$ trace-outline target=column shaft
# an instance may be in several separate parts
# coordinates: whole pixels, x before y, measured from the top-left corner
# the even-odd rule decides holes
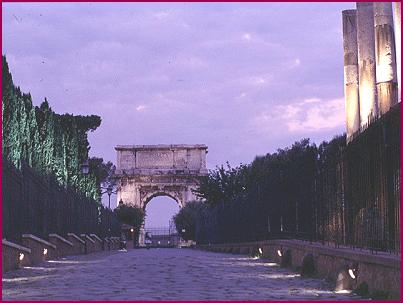
[[[357,36],[357,31],[356,10],[346,10],[342,12],[343,34],[344,62],[344,90],[345,100],[346,124],[347,142],[350,142],[352,136],[355,132],[359,131],[360,125],[359,98],[358,73],[358,59]]]
[[[395,41],[394,32],[393,19],[392,2],[374,2],[374,9],[375,41],[376,67],[376,75],[377,85],[378,103],[380,114],[386,113],[390,108],[392,106],[397,103],[397,82],[396,59]]]
[[[401,82],[401,3],[399,2],[395,2],[394,5],[394,13],[395,33],[396,55],[397,70],[398,90],[398,100],[400,103],[401,99],[401,89],[402,91]]]
[[[376,85],[376,72],[375,49],[374,17],[373,8],[373,3],[365,2],[356,2],[357,10],[357,32],[358,54],[359,78],[359,92],[360,114],[360,120],[361,128],[365,128],[371,121],[378,116],[377,92]]]

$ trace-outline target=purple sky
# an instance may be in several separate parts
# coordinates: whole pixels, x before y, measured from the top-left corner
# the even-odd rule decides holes
[[[15,83],[25,92],[31,92],[34,104],[38,105],[46,96],[57,113],[96,114],[102,117],[102,126],[90,135],[91,155],[115,162],[115,144],[208,144],[207,166],[212,168],[228,160],[232,165],[251,162],[255,157],[289,145],[305,136],[318,143],[344,131],[343,60],[341,10],[355,8],[355,3],[141,3],[3,3],[3,52],[7,57]],[[148,213],[150,226],[167,225],[168,220],[178,207],[167,198],[158,198],[159,203],[151,202]]]

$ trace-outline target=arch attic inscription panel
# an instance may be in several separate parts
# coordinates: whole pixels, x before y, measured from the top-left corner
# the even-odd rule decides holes
[[[192,190],[198,186],[201,177],[207,175],[206,163],[207,145],[198,144],[198,145],[128,145],[116,146],[117,156],[117,165],[115,176],[118,180],[118,188],[117,199],[129,204],[134,204],[145,209],[146,204],[154,197],[164,195],[168,196],[176,200],[181,207],[185,205],[188,201],[197,200]]]

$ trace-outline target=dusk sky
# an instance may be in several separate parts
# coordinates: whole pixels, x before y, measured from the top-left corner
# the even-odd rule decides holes
[[[121,144],[207,144],[209,151],[207,158],[208,169],[229,161],[234,166],[252,161],[256,155],[262,155],[290,145],[297,140],[307,137],[317,144],[345,131],[343,84],[342,10],[355,8],[355,3],[94,3],[3,3],[3,53],[7,56],[14,82],[25,92],[30,92],[35,105],[39,105],[45,96],[56,113],[96,114],[102,117],[102,126],[90,135],[91,154],[116,163],[114,146]],[[167,226],[168,220],[178,208],[174,201],[167,198],[155,198],[147,209],[149,218],[148,226]]]

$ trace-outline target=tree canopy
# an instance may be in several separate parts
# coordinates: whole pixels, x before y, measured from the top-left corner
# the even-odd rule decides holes
[[[5,56],[2,56],[2,78],[3,82],[2,101],[2,121],[3,141],[2,147],[3,157],[11,162],[18,168],[26,164],[45,175],[54,175],[59,183],[65,187],[70,186],[92,198],[100,202],[99,179],[95,172],[90,172],[90,176],[82,176],[80,169],[80,165],[87,160],[90,147],[88,140],[88,131],[94,131],[101,123],[101,117],[94,115],[86,116],[67,114],[58,114],[53,111],[46,98],[39,106],[34,106],[30,94],[22,93],[19,87],[14,85],[7,61]]]
[[[180,209],[180,211],[174,217],[174,222],[177,230],[181,237],[185,240],[196,240],[196,236],[197,220],[200,213],[204,210],[205,206],[203,203],[196,201],[191,201],[186,204],[186,207]]]
[[[133,226],[137,233],[140,229],[144,221],[145,217],[145,211],[141,208],[134,205],[121,203],[118,207],[114,209],[114,212],[121,223],[127,224]]]
[[[179,233],[183,228],[187,231],[182,236],[188,239],[193,239],[200,243],[253,241],[266,238],[269,234],[288,233],[298,233],[302,234],[311,232],[313,227],[313,209],[315,201],[315,179],[318,169],[325,166],[332,167],[336,165],[339,150],[344,146],[345,137],[335,137],[331,142],[324,142],[318,147],[306,138],[296,142],[290,147],[279,149],[274,153],[256,157],[253,162],[247,165],[243,164],[237,167],[231,167],[228,163],[213,170],[203,179],[195,193],[202,202],[189,203],[175,216],[175,222]]]

